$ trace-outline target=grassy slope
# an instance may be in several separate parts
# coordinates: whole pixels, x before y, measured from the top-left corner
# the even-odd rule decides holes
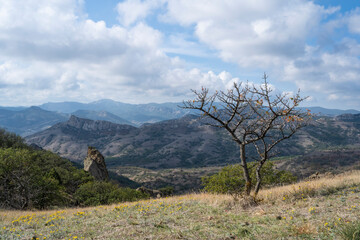
[[[338,231],[342,226],[350,225],[360,219],[360,170],[330,178],[326,178],[263,190],[259,195],[263,200],[259,206],[244,210],[228,196],[224,195],[195,194],[159,199],[90,208],[30,212],[18,211],[0,211],[0,239],[164,239],[341,239]]]

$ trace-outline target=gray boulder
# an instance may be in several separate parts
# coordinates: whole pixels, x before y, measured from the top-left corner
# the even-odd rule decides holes
[[[96,149],[93,147],[88,147],[87,157],[85,158],[84,163],[84,170],[90,173],[97,180],[101,181],[105,181],[109,179],[109,177],[104,158],[102,154]]]

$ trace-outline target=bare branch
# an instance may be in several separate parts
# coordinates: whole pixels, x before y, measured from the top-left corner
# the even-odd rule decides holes
[[[269,157],[274,147],[281,142],[291,137],[301,128],[307,125],[311,116],[310,112],[304,112],[298,109],[299,104],[307,98],[300,97],[300,90],[293,96],[283,93],[273,94],[273,90],[268,82],[268,77],[264,72],[263,82],[260,86],[250,85],[248,82],[244,83],[234,83],[232,88],[226,91],[217,91],[213,94],[209,94],[209,89],[203,87],[200,91],[192,90],[195,96],[194,100],[184,101],[182,107],[186,109],[193,109],[201,111],[201,117],[207,119],[209,125],[226,129],[235,142],[240,146],[240,153],[241,165],[244,169],[244,175],[247,186],[246,192],[249,196],[251,187],[251,180],[248,174],[245,146],[251,144],[255,147],[258,157],[259,165],[257,170],[260,170],[262,166]]]

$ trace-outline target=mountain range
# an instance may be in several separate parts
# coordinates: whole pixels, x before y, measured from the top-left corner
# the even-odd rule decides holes
[[[235,148],[230,139],[217,136],[224,134],[215,129],[206,125],[201,124],[196,116],[192,115],[187,115],[179,119],[169,120],[151,124],[145,124],[138,128],[128,125],[124,125],[112,123],[105,121],[95,121],[71,116],[67,122],[59,123],[50,128],[38,133],[25,137],[28,143],[35,143],[41,147],[58,153],[62,156],[70,159],[76,162],[81,162],[86,154],[86,150],[88,146],[93,146],[99,149],[107,159],[107,165],[119,165],[117,164],[143,166],[156,168],[161,167],[193,166],[201,164],[210,164],[224,154],[224,149]],[[235,159],[237,154],[233,154]]]
[[[196,112],[190,110],[179,108],[183,103],[160,103],[138,104],[128,104],[105,99],[89,103],[69,102],[46,103],[38,106],[28,107],[0,107],[0,127],[16,133],[22,136],[26,136],[43,130],[57,123],[66,121],[72,115],[82,118],[94,120],[104,120],[119,124],[126,124],[138,127],[146,123],[153,123],[167,120],[180,118],[188,114],[196,114]],[[332,117],[343,114],[356,114],[360,112],[356,110],[327,109],[319,107],[309,107],[312,113],[323,116],[328,116]]]
[[[150,124],[145,124],[140,127],[136,127],[129,125],[117,124],[105,121],[95,121],[71,116],[67,122],[59,123],[41,132],[26,137],[26,141],[57,153],[76,162],[80,162],[85,158],[87,146],[93,146],[99,149],[107,159],[108,166],[134,166],[152,168],[197,167],[234,163],[239,161],[238,148],[224,130],[206,125],[196,115],[185,115],[184,117]],[[279,156],[297,156],[330,149],[337,149],[360,146],[360,114],[347,114],[334,117],[317,117],[312,124],[302,129],[290,139],[281,143],[276,150]],[[250,156],[252,151],[250,147]]]
[[[0,127],[23,136],[27,136],[31,134],[45,129],[59,122],[67,121],[71,115],[94,120],[104,120],[120,124],[127,124],[135,126],[139,126],[145,123],[152,123],[175,118],[179,118],[191,112],[178,107],[182,103],[166,103],[158,104],[154,103],[144,104],[129,104],[107,100],[102,100],[86,104],[75,102],[45,103],[39,106],[25,107],[0,107]]]
[[[150,168],[157,171],[170,169],[217,166],[222,166],[239,162],[238,148],[224,130],[208,126],[193,112],[179,108],[180,103],[146,104],[128,104],[107,100],[103,100],[86,104],[74,102],[51,103],[30,107],[0,107],[0,127],[24,136],[28,143],[52,151],[77,163],[81,164],[86,155],[88,145],[99,149],[106,158],[108,168],[115,173],[130,167]],[[316,116],[312,124],[301,130],[290,139],[282,143],[275,149],[278,157],[282,160],[277,164],[279,168],[293,171],[300,176],[307,176],[315,171],[322,169],[337,171],[344,167],[351,168],[359,164],[360,149],[360,114],[355,110],[346,110],[316,108],[309,108]],[[250,161],[254,149],[248,148]],[[156,182],[165,182],[159,178]]]
[[[191,112],[190,110],[185,110],[177,107],[183,103],[159,103],[137,104],[131,104],[119,102],[107,99],[101,100],[85,104],[86,103],[68,102],[52,103],[48,103],[38,106],[45,110],[66,113],[73,113],[79,110],[104,111],[111,113],[128,121],[137,126],[139,126],[144,123],[151,123],[160,121],[165,120],[177,118],[181,117]]]

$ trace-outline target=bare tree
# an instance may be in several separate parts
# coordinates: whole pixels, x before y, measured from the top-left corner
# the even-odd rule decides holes
[[[256,180],[254,196],[258,194],[261,184],[262,177],[260,171],[265,162],[271,157],[274,147],[282,141],[293,136],[295,132],[308,123],[310,114],[309,112],[299,110],[298,105],[307,98],[301,98],[299,90],[293,97],[285,93],[273,94],[273,90],[267,81],[268,75],[264,74],[263,79],[263,83],[259,86],[247,83],[234,83],[233,87],[227,91],[217,91],[211,95],[208,88],[202,88],[201,91],[192,90],[195,96],[193,100],[184,101],[182,107],[186,109],[193,109],[198,110],[202,113],[202,117],[206,119],[208,124],[215,127],[224,128],[230,135],[235,142],[239,145],[241,166],[242,165],[245,182],[244,195],[250,196],[252,188],[252,180],[249,173],[248,161],[248,157],[246,153],[246,146],[253,145],[257,151]]]

